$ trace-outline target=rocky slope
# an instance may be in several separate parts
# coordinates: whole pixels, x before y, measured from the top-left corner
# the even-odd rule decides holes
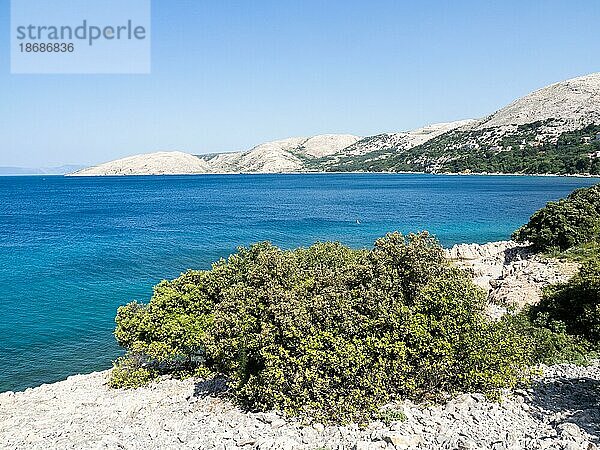
[[[473,129],[483,129],[516,125],[520,125],[549,120],[563,121],[568,124],[566,129],[576,129],[592,123],[600,123],[600,72],[556,83],[538,90],[514,102],[490,116],[474,124]]]
[[[507,393],[502,403],[491,402],[478,394],[460,396],[444,405],[418,405],[408,402],[394,407],[403,411],[408,419],[387,423],[375,422],[362,429],[356,425],[338,426],[308,425],[284,418],[275,413],[255,413],[242,411],[229,401],[221,385],[190,379],[184,381],[164,380],[145,388],[125,391],[109,389],[106,385],[107,372],[73,376],[64,381],[20,392],[0,394],[0,447],[4,449],[78,449],[82,448],[135,449],[200,449],[204,450],[265,449],[298,450],[303,449],[352,449],[361,450],[388,449],[492,449],[496,450],[539,449],[596,450],[600,429],[600,411],[597,407],[599,399],[600,367],[596,365],[585,367],[563,365],[544,368],[544,375],[531,389]]]
[[[514,173],[600,174],[600,72],[552,84],[517,100],[486,118],[470,122],[442,133],[412,147],[393,146],[370,146],[369,151],[358,156],[346,155],[324,163],[326,170],[403,171],[443,172]]]
[[[359,141],[359,137],[351,135],[338,135],[330,134],[310,137],[301,137],[285,139],[266,143],[257,146],[248,151],[202,155],[193,155],[181,152],[161,152],[138,155],[121,159],[78,171],[71,174],[73,176],[149,175],[182,174],[229,173],[251,172],[264,173],[299,172],[304,171],[305,162],[333,154]]]
[[[130,175],[258,172],[383,171],[462,172],[592,174],[600,174],[600,72],[552,84],[517,100],[486,118],[437,124],[406,132],[381,134],[361,138],[351,135],[325,135],[284,139],[259,145],[248,151],[194,156],[181,153],[154,153],[126,158],[79,171],[73,175]]]
[[[245,172],[269,173],[276,172],[299,172],[304,171],[304,166],[307,161],[336,153],[358,141],[359,137],[351,135],[321,135],[307,138],[303,137],[280,140],[259,145],[246,152],[225,153],[212,155],[199,155],[199,157],[208,163],[211,171],[216,173]]]
[[[449,131],[476,123],[475,120],[469,119],[453,122],[434,124],[410,131],[397,133],[387,133],[366,137],[359,140],[355,143],[341,150],[341,152],[332,152],[331,155],[340,154],[344,156],[352,156],[363,155],[374,151],[387,149],[402,150],[413,148]],[[324,154],[323,156],[331,156]]]
[[[203,160],[187,153],[179,152],[159,152],[148,154],[142,154],[124,158],[74,172],[71,176],[113,176],[136,175],[163,175],[196,174],[209,172],[208,164]]]

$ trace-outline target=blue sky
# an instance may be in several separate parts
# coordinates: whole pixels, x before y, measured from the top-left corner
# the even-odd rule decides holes
[[[406,130],[430,123],[484,116],[534,89],[570,77],[600,71],[600,3],[596,0],[471,1],[329,0],[153,0],[152,5],[152,73],[148,75],[11,75],[9,52],[9,0],[0,0],[0,109],[0,165],[43,166],[70,163],[95,163],[131,154],[162,150],[179,150],[196,153],[246,149],[258,143],[279,138],[326,133],[349,133],[363,135]]]

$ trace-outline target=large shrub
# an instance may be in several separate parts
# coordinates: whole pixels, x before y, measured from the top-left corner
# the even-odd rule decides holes
[[[543,208],[534,213],[527,224],[518,229],[512,236],[516,241],[522,242],[529,241],[535,249],[543,251],[551,249],[565,250],[579,244],[583,244],[597,238],[600,231],[600,186],[596,185],[591,187],[578,189],[574,191],[565,198],[555,202],[550,202]]]
[[[275,408],[325,421],[361,420],[369,416],[385,403],[398,397],[421,398],[474,390],[495,393],[499,388],[513,386],[526,378],[532,348],[509,321],[490,322],[483,315],[485,294],[473,284],[467,275],[447,262],[438,243],[426,233],[405,237],[399,234],[390,234],[376,242],[372,250],[353,250],[336,243],[317,244],[305,249],[285,251],[267,243],[253,245],[215,264],[210,271],[188,273],[174,281],[160,283],[147,307],[134,303],[118,309],[116,338],[146,370],[162,371],[208,369],[226,375],[238,399],[253,410]],[[134,376],[141,376],[135,368],[128,368]]]
[[[596,259],[586,262],[580,269],[579,273],[567,282],[552,286],[545,291],[542,301],[531,310],[533,318],[547,327],[557,331],[565,331],[572,335],[579,336],[594,344],[600,343],[600,261]]]

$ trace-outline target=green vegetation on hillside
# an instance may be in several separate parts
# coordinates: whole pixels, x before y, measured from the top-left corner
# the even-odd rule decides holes
[[[544,173],[565,174],[600,174],[600,158],[593,155],[600,150],[600,140],[596,139],[600,131],[600,125],[590,125],[584,128],[570,132],[564,132],[554,139],[539,132],[542,127],[552,125],[551,120],[519,126],[516,130],[505,134],[500,129],[470,130],[453,130],[408,150],[385,148],[357,156],[348,156],[334,160],[328,157],[313,161],[313,167],[324,167],[328,171],[411,171],[444,173],[442,172],[507,173],[540,174]]]
[[[549,256],[571,260],[581,264],[579,273],[567,282],[546,288],[540,303],[534,306],[527,312],[532,323],[536,324],[540,330],[551,330],[553,341],[559,336],[571,335],[576,343],[573,354],[578,353],[580,348],[596,351],[600,337],[600,184],[595,186],[575,190],[565,198],[555,202],[550,202],[543,208],[534,213],[528,222],[513,234],[513,239],[530,242],[534,249],[545,252]],[[569,353],[571,344],[563,345],[563,353]]]
[[[553,286],[547,289],[541,302],[533,307],[531,313],[534,320],[555,331],[563,331],[597,345],[600,341],[600,259],[596,258],[595,260],[586,262],[581,268],[578,274],[566,283]]]
[[[546,257],[555,258],[566,261],[575,262],[581,264],[596,260],[600,255],[600,242],[593,240],[585,243],[576,245],[563,251],[557,248],[554,248],[544,253]]]

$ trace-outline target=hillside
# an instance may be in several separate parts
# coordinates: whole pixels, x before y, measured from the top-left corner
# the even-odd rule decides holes
[[[485,118],[429,125],[412,131],[380,134],[361,138],[353,135],[337,135],[333,134],[285,139],[261,144],[247,151],[193,156],[179,152],[146,154],[118,160],[74,173],[81,176],[100,175],[135,175],[168,174],[311,172],[356,171],[407,171],[437,173],[451,172],[474,173],[513,173],[600,174],[600,72],[552,84],[523,97]]]
[[[246,152],[227,153],[198,156],[209,163],[212,172],[220,173],[237,172],[297,172],[304,171],[306,165],[310,160],[331,155],[341,151],[345,148],[354,144],[361,138],[351,135],[336,135],[331,134],[307,137],[292,138],[265,143],[257,146]]]
[[[406,150],[413,148],[449,131],[472,124],[476,121],[472,120],[462,120],[462,121],[434,124],[414,130],[406,132],[394,133],[385,133],[373,136],[366,137],[359,140],[353,144],[337,152],[329,154],[323,154],[321,158],[309,162],[307,168],[318,171],[342,161],[349,160],[355,160],[360,161],[362,156],[374,152],[389,151],[394,152]]]
[[[137,155],[113,161],[75,172],[71,176],[105,176],[128,175],[160,175],[251,172],[264,173],[299,172],[304,171],[308,161],[334,154],[357,142],[361,138],[351,135],[336,135],[331,134],[311,137],[297,137],[265,143],[257,146],[248,151],[227,153],[199,155],[193,155],[181,152],[161,152]]]
[[[160,175],[167,174],[171,175],[182,174],[197,174],[209,172],[208,166],[205,161],[192,155],[181,152],[156,152],[156,153],[136,155],[109,162],[75,172],[71,176],[112,176],[135,175]]]
[[[435,173],[445,172],[514,173],[600,174],[600,72],[550,85],[513,102],[490,116],[447,131],[413,147],[389,146],[380,146],[358,156],[350,155],[326,159],[321,162],[323,169],[330,171],[419,171]]]
[[[490,128],[514,125],[523,125],[552,119],[566,122],[571,124],[565,131],[584,127],[591,123],[600,123],[600,73],[596,73],[553,84],[538,90],[512,103],[489,117],[479,121],[475,128],[480,130]]]

